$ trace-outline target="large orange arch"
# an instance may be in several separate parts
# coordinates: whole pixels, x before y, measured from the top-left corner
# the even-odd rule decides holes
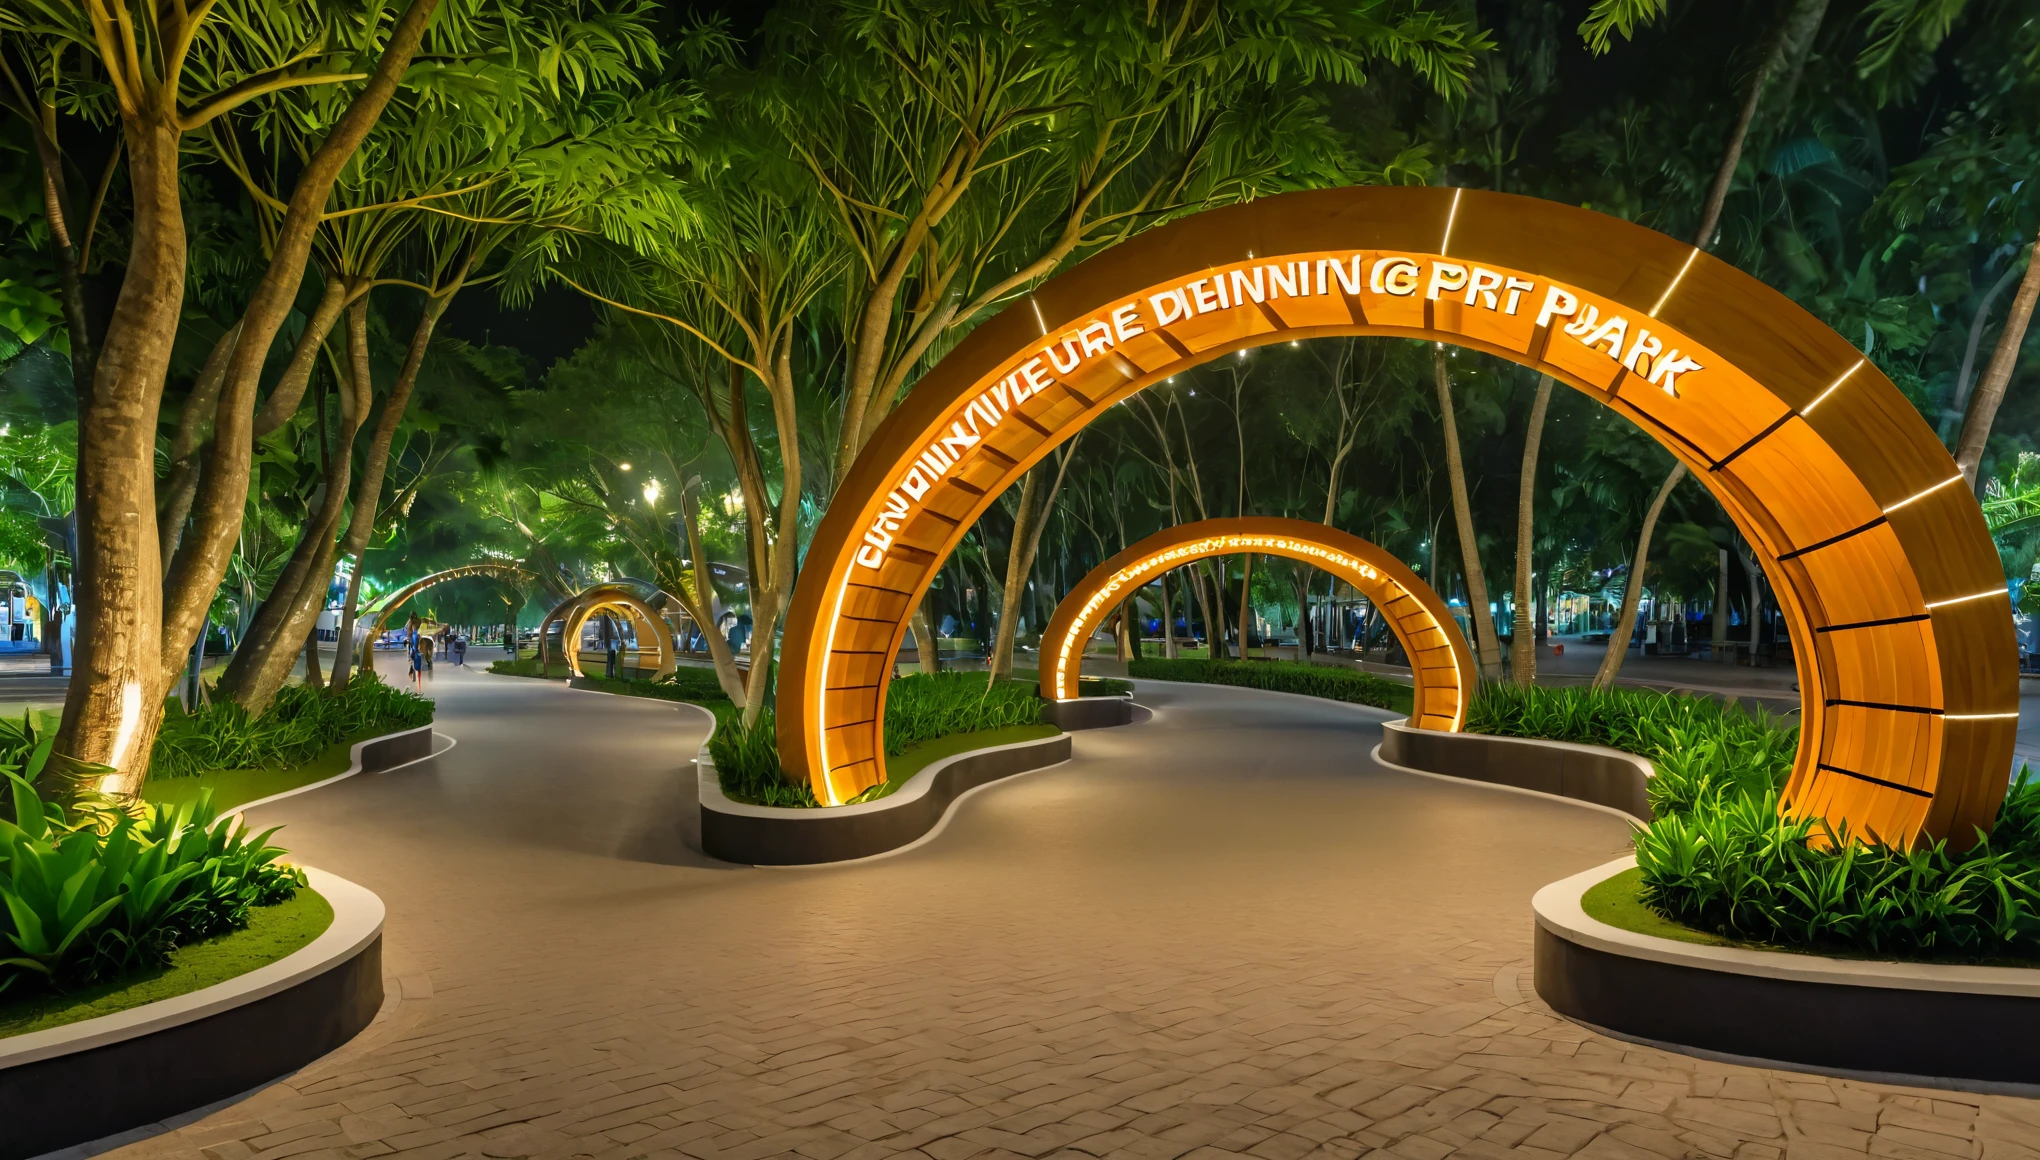
[[[1095,628],[1126,596],[1165,572],[1210,556],[1249,553],[1301,560],[1347,581],[1375,604],[1410,657],[1415,684],[1411,726],[1444,731],[1460,731],[1477,682],[1475,661],[1445,601],[1398,559],[1372,543],[1321,524],[1272,516],[1202,520],[1162,530],[1141,540],[1094,568],[1058,604],[1041,639],[1040,690],[1044,698],[1058,701],[1077,700],[1083,650]]]
[[[1098,254],[977,328],[931,371],[871,438],[816,531],[786,620],[777,719],[783,762],[834,803],[883,778],[883,694],[907,619],[941,562],[992,500],[1043,456],[1129,393],[1219,355],[1275,341],[1342,334],[1437,340],[1490,353],[1547,373],[1624,413],[1678,457],[1719,500],[1754,546],[1789,625],[1803,698],[1801,745],[1783,806],[1898,843],[1990,827],[2006,787],[2018,712],[2016,653],[2003,576],[1979,509],[1948,454],[1904,397],[1850,343],[1765,284],[1677,240],[1622,220],[1542,200],[1469,190],[1373,187],[1295,193],[1199,214]]]
[[[478,576],[488,576],[510,584],[514,581],[533,582],[538,578],[527,569],[511,564],[485,562],[461,566],[428,575],[398,591],[379,604],[370,615],[368,630],[360,642],[357,669],[368,672],[374,672],[374,642],[381,636],[390,614],[421,592],[449,581]]]

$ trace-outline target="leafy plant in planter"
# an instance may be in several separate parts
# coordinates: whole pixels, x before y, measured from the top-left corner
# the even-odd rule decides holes
[[[370,673],[359,673],[339,697],[302,685],[285,686],[268,711],[257,718],[234,702],[217,702],[188,715],[171,703],[152,752],[152,775],[158,777],[195,776],[206,771],[306,764],[334,744],[375,734],[390,733],[429,724],[433,718],[433,701],[388,685]]]
[[[26,721],[22,731],[33,746],[15,769],[13,737],[0,737],[0,771],[8,782],[11,819],[0,819],[0,974],[0,992],[27,978],[55,985],[102,980],[165,963],[174,948],[246,925],[249,908],[286,901],[306,882],[302,871],[276,863],[284,851],[268,844],[275,828],[253,835],[233,818],[217,818],[209,793],[180,807],[156,806],[140,816],[115,813],[109,829],[98,828],[108,814],[89,812],[70,818],[59,805],[42,801],[31,781],[50,758],[50,738],[36,739]]]

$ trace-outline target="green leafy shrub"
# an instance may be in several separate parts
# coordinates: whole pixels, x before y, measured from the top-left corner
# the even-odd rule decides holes
[[[1296,662],[1189,659],[1136,659],[1128,662],[1128,673],[1131,678],[1220,684],[1299,694],[1390,709],[1407,707],[1412,694],[1409,686],[1352,669]]]
[[[1942,841],[1902,850],[1881,843],[1876,835],[1836,832],[1815,818],[1781,816],[1778,801],[1795,759],[1799,731],[1761,713],[1751,714],[1708,698],[1623,689],[1491,687],[1483,687],[1469,708],[1468,729],[1478,732],[1605,745],[1650,758],[1658,770],[1649,789],[1655,820],[1634,839],[1645,905],[1686,926],[1753,943],[1895,957],[2030,958],[2040,954],[2040,789],[2024,769],[2009,791],[1992,834],[1961,853]]]
[[[728,695],[724,692],[714,669],[689,665],[677,667],[674,672],[657,681],[639,681],[632,684],[651,686],[651,695],[670,699],[692,701],[728,701]]]
[[[1901,850],[1833,831],[1814,819],[1781,817],[1776,794],[1717,796],[1687,813],[1662,816],[1636,836],[1643,902],[1680,923],[1745,941],[1901,957],[2030,958],[2040,953],[2040,793],[2023,768],[2002,809],[1997,830],[1965,852],[1953,853],[1944,841]]]
[[[912,744],[958,733],[981,731],[1015,725],[1040,723],[1044,702],[1034,683],[1011,680],[992,681],[983,673],[952,672],[909,675],[893,681],[888,688],[885,716],[885,743],[887,755],[899,756]]]
[[[886,753],[897,757],[913,744],[951,735],[1040,722],[1044,702],[1033,683],[1010,680],[990,682],[982,672],[908,675],[890,683],[885,722]],[[742,727],[741,716],[724,701],[718,708],[718,727],[708,746],[723,790],[730,797],[755,804],[797,808],[820,805],[809,786],[787,783],[779,756],[772,713],[767,709],[750,730]],[[853,801],[878,796],[876,786]],[[704,698],[689,696],[674,699],[699,700]]]
[[[302,871],[276,863],[284,851],[269,844],[274,828],[253,836],[235,818],[218,818],[208,792],[180,807],[157,806],[138,817],[122,813],[104,833],[94,825],[103,814],[69,818],[59,805],[43,802],[31,783],[49,757],[49,743],[45,738],[19,770],[5,768],[12,820],[0,820],[0,967],[0,992],[24,981],[56,986],[103,981],[137,970],[163,966],[175,948],[247,925],[249,908],[285,902],[306,882]]]
[[[308,763],[335,743],[427,725],[433,720],[433,701],[388,685],[371,673],[355,673],[339,697],[304,685],[285,686],[267,711],[257,718],[233,702],[217,702],[188,715],[171,703],[152,751],[152,777],[194,776],[210,770],[297,766]]]
[[[1523,687],[1490,682],[1479,689],[1468,709],[1466,728],[1472,732],[1599,745],[1637,754],[1652,760],[1658,770],[1648,789],[1654,814],[1686,813],[1709,797],[1755,795],[1782,790],[1793,766],[1799,731],[1761,712],[1753,714],[1711,698],[1629,689]]]
[[[750,728],[743,726],[741,715],[733,710],[718,714],[718,725],[708,745],[722,790],[732,798],[754,804],[788,808],[810,808],[820,806],[810,786],[788,782],[778,752],[774,717],[770,710],[762,712]]]
[[[505,658],[491,662],[486,670],[494,674],[536,678],[564,678],[570,675],[564,660],[556,660],[542,670],[538,654],[513,659]]]

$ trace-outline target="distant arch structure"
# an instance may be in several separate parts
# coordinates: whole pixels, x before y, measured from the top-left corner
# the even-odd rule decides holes
[[[1322,524],[1269,516],[1197,521],[1162,530],[1138,542],[1092,569],[1059,603],[1041,639],[1040,691],[1045,700],[1077,700],[1084,648],[1099,624],[1136,591],[1172,569],[1214,556],[1251,553],[1302,561],[1347,581],[1376,606],[1410,658],[1415,684],[1411,726],[1442,731],[1460,731],[1477,682],[1477,666],[1448,606],[1434,590],[1392,554],[1367,541]]]
[[[1126,396],[1221,355],[1277,341],[1351,335],[1413,338],[1480,350],[1549,374],[1629,417],[1690,469],[1753,545],[1787,622],[1804,704],[1799,752],[1780,808],[1904,845],[1924,836],[1966,841],[1993,824],[2008,781],[2019,708],[2016,647],[2003,575],[1979,508],[1948,453],[1903,395],[1848,341],[1766,284],[1685,243],[1630,222],[1536,198],[1436,187],[1367,187],[1291,193],[1197,214],[1096,254],[974,330],[922,378],[861,452],[813,536],[785,622],[776,719],[782,762],[829,804],[884,780],[885,689],[909,618],[942,563],[975,521],[1024,472]]]
[[[547,671],[552,661],[549,628],[555,623],[561,623],[560,649],[571,676],[584,677],[579,658],[579,635],[589,620],[600,614],[613,614],[630,620],[635,630],[639,656],[638,669],[653,668],[653,680],[668,676],[678,667],[679,639],[674,626],[666,619],[665,607],[678,603],[648,582],[628,580],[597,584],[555,606],[539,624],[540,672]],[[647,653],[654,663],[646,665]]]
[[[476,577],[489,577],[508,583],[535,583],[539,577],[527,569],[516,565],[491,562],[485,562],[461,566],[429,575],[411,583],[378,603],[371,617],[368,630],[359,643],[357,669],[374,672],[374,643],[384,632],[390,615],[420,593],[447,582]]]

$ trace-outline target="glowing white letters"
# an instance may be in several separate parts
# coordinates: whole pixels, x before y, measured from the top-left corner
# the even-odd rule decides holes
[[[1250,262],[1205,272],[1203,276],[1116,305],[1047,338],[1013,370],[943,419],[944,427],[917,453],[871,520],[855,559],[861,568],[879,569],[915,507],[980,451],[989,432],[1048,388],[1074,380],[1092,360],[1111,356],[1128,341],[1212,314],[1243,309],[1265,312],[1280,309],[1282,300],[1337,296],[1357,301],[1364,293],[1408,300],[1421,292],[1424,302],[1450,301],[1454,307],[1516,317],[1526,301],[1537,303],[1534,327],[1568,337],[1676,399],[1680,376],[1705,369],[1696,359],[1648,328],[1656,321],[1648,316],[1636,322],[1616,312],[1602,318],[1601,308],[1570,288],[1467,262],[1435,257],[1362,252],[1271,262]],[[1134,378],[1139,367],[1120,357],[1118,373]],[[1041,430],[1036,419],[1022,421]]]

